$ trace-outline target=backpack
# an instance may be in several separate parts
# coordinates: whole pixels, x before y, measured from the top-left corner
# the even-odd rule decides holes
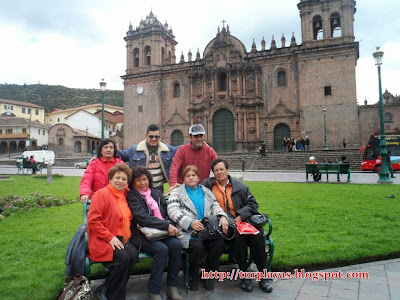
[[[65,279],[65,286],[63,292],[58,299],[59,300],[89,300],[93,299],[93,295],[92,294],[90,285],[86,277],[81,275],[76,276]]]
[[[68,247],[65,259],[66,268],[65,272],[67,276],[74,276],[80,274],[86,275],[85,272],[85,261],[86,257],[85,244],[85,235],[87,232],[87,227],[86,222],[80,226],[75,234],[72,239]]]

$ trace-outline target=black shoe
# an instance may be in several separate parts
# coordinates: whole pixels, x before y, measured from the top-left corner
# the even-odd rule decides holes
[[[106,300],[108,299],[107,294],[107,287],[103,285],[101,285],[95,290],[94,294],[94,298],[98,300]]]
[[[189,289],[192,291],[197,291],[199,290],[199,286],[198,281],[191,281],[193,280],[189,281]]]
[[[248,292],[252,292],[253,288],[252,284],[252,280],[250,279],[241,279],[241,287],[243,291]]]
[[[271,285],[271,280],[265,279],[261,279],[259,283],[259,285],[260,289],[267,293],[271,292],[273,288]]]
[[[395,176],[391,176],[391,178],[397,178]]]
[[[214,285],[211,279],[206,279],[203,281],[203,285],[206,290],[213,291],[214,289]]]

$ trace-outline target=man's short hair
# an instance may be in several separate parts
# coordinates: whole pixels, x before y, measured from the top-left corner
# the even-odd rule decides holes
[[[211,166],[211,172],[212,170],[214,173],[213,167],[214,169],[215,165],[221,162],[224,163],[226,169],[229,169],[229,165],[227,161],[221,158],[218,158],[212,162],[210,168]]]
[[[151,124],[147,129],[146,135],[147,134],[151,131],[160,131],[159,126],[155,124]]]

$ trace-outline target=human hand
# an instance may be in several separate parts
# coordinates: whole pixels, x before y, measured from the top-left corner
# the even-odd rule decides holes
[[[169,237],[170,236],[178,236],[179,232],[179,230],[174,226],[170,224],[168,228]]]
[[[224,216],[223,215],[220,219],[219,224],[219,226],[221,226],[224,233],[227,234],[229,226],[229,224],[227,218]]]
[[[80,198],[82,203],[84,203],[88,202],[89,196],[90,195],[82,195]]]
[[[200,231],[204,229],[204,225],[200,222],[202,221],[196,220],[194,220],[191,225],[192,229],[197,230],[195,231]]]
[[[117,237],[113,237],[110,241],[109,244],[112,246],[113,250],[118,249],[124,249],[124,245],[123,244]]]
[[[169,195],[173,189],[174,189],[182,185],[179,183],[175,183],[174,185],[170,186],[170,187],[167,192],[168,193],[164,194],[164,196]]]
[[[241,216],[239,215],[235,218],[235,222],[239,223],[243,222],[243,220]]]

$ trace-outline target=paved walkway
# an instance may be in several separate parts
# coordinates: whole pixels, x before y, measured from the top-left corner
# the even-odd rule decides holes
[[[389,300],[400,299],[400,259],[394,259],[325,270],[322,272],[333,272],[342,271],[342,275],[348,272],[368,272],[369,279],[336,279],[313,281],[310,279],[293,279],[277,280],[274,284],[274,290],[270,293],[265,293],[260,290],[256,282],[253,285],[254,288],[252,293],[243,292],[239,285],[239,281],[232,281],[226,280],[222,282],[215,282],[215,291],[211,292],[206,290],[201,286],[199,291],[195,292],[185,293],[183,285],[183,276],[181,272],[180,277],[180,291],[182,296],[186,299],[196,300],[205,299],[231,300],[236,299],[285,299],[289,300],[294,299],[298,300],[307,299],[317,300],[324,299],[375,300]],[[127,300],[140,299],[146,299],[147,295],[147,282],[149,274],[132,276],[128,284]],[[92,280],[92,289],[95,290],[104,280]],[[234,265],[220,267],[224,271],[230,271]],[[166,300],[165,289],[165,285],[162,292],[162,298]],[[164,283],[166,275],[164,273]]]

